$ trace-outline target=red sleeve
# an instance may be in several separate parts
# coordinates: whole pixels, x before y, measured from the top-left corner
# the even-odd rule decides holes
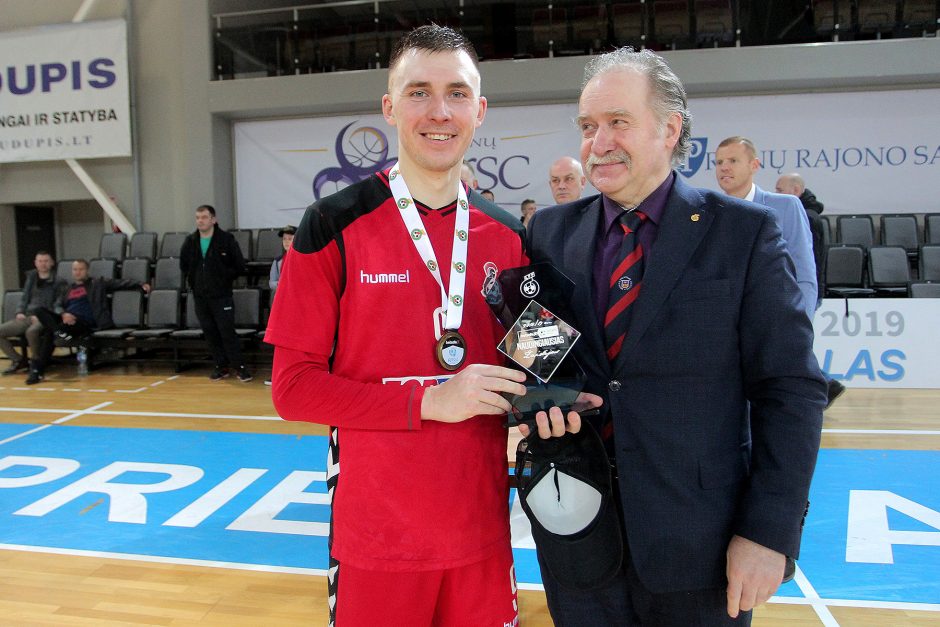
[[[328,357],[277,346],[275,350],[272,386],[273,401],[278,414],[286,420],[314,422],[344,428],[357,428],[379,430],[419,430],[421,426],[421,405],[425,389],[416,384],[409,386],[393,386],[355,381],[329,373]]]
[[[424,389],[417,385],[393,386],[356,381],[330,373],[330,361],[338,323],[340,298],[344,281],[343,258],[335,240],[316,252],[306,253],[293,249],[285,257],[264,341],[275,345],[272,394],[275,407],[281,417],[287,420],[305,421],[346,428],[401,430],[419,430],[421,426],[421,405]]]

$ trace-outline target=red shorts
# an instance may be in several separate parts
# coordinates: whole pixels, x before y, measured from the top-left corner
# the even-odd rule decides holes
[[[338,567],[331,593],[335,590],[335,621],[334,627],[380,627],[385,626],[436,627],[514,627],[518,625],[517,589],[511,551],[508,547],[488,559],[461,567],[436,571],[396,572],[361,570],[342,563]]]

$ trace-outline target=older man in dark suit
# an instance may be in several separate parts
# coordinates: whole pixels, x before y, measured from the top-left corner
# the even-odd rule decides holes
[[[571,323],[584,334],[573,351],[588,373],[587,391],[603,395],[606,414],[596,420],[616,468],[625,554],[620,573],[597,590],[577,591],[541,569],[550,610],[557,625],[748,625],[752,608],[766,601],[781,583],[788,557],[796,559],[819,443],[826,386],[812,351],[813,332],[779,228],[768,208],[688,185],[672,169],[687,156],[692,124],[683,85],[662,59],[651,52],[622,49],[596,58],[588,66],[577,119],[582,136],[581,159],[589,179],[601,195],[542,210],[532,218],[528,233],[532,261],[551,260],[576,283]],[[546,438],[552,429],[543,422],[538,431]]]

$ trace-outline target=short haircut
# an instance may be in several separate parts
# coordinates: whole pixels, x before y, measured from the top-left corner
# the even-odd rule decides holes
[[[205,211],[209,213],[214,217],[216,216],[216,211],[214,207],[208,204],[204,204],[196,208],[196,212]]]
[[[721,141],[717,148],[720,148],[735,144],[740,144],[744,145],[751,159],[757,158],[757,150],[753,142],[748,138],[741,136],[731,136]]]
[[[536,200],[529,198],[527,198],[521,202],[520,207],[523,208],[527,205],[530,204],[536,204]]]
[[[49,256],[49,257],[54,259],[54,255],[50,252],[46,250],[38,250],[35,254],[34,258],[40,256]]]
[[[83,265],[84,265],[87,269],[90,265],[89,261],[83,258],[78,258],[74,260],[73,259],[73,263],[79,263]]]
[[[686,93],[680,80],[662,57],[647,49],[636,51],[628,46],[593,58],[586,66],[582,91],[589,81],[598,75],[612,71],[633,70],[646,77],[650,88],[651,98],[650,104],[659,119],[661,125],[665,125],[668,117],[674,113],[679,113],[682,122],[679,137],[672,154],[672,165],[677,166],[683,162],[691,150],[691,129],[692,117],[689,111]]]
[[[410,50],[425,51],[431,53],[465,51],[470,58],[474,66],[478,68],[478,56],[472,43],[460,32],[451,28],[432,23],[413,29],[396,42],[389,59],[389,72],[395,67],[405,53]]]

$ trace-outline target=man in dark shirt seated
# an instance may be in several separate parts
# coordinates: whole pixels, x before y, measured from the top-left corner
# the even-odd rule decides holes
[[[114,326],[107,300],[107,294],[116,290],[140,288],[145,292],[150,292],[150,285],[129,279],[106,279],[98,277],[90,277],[88,273],[89,263],[84,259],[77,259],[72,264],[73,283],[60,290],[52,311],[45,310],[37,313],[44,330],[40,343],[39,350],[30,364],[30,372],[25,384],[31,385],[41,382],[55,347],[54,338],[58,337],[68,342],[78,341],[95,331],[110,328]]]

